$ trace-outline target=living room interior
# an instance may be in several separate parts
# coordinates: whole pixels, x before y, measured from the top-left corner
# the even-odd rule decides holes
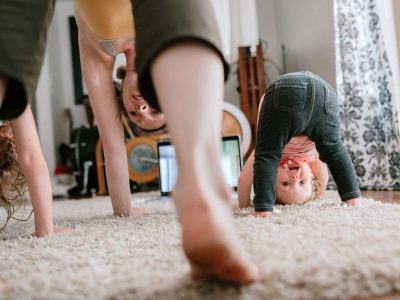
[[[241,168],[254,146],[257,122],[257,107],[266,86],[279,76],[289,72],[308,71],[319,75],[336,89],[341,109],[343,142],[353,162],[365,202],[361,207],[351,208],[341,203],[332,178],[323,199],[303,205],[279,206],[272,219],[253,218],[237,207],[237,194],[232,194],[234,222],[247,249],[265,271],[260,282],[242,287],[219,282],[190,281],[188,264],[179,246],[180,231],[171,199],[161,192],[160,141],[167,137],[162,135],[151,138],[135,137],[125,119],[126,141],[132,202],[152,212],[148,215],[125,218],[113,217],[109,198],[101,144],[80,68],[73,0],[57,0],[53,19],[49,28],[46,53],[35,98],[32,105],[42,148],[52,179],[55,223],[72,227],[74,231],[65,235],[40,238],[31,237],[33,218],[26,222],[13,221],[1,233],[2,240],[0,269],[7,270],[0,278],[10,283],[5,292],[5,299],[294,299],[374,299],[391,300],[400,298],[400,251],[398,230],[400,207],[400,0],[369,0],[364,2],[339,0],[261,0],[213,1],[221,34],[225,56],[230,64],[230,76],[225,85],[222,136],[240,136],[238,147]],[[18,214],[23,220],[30,214],[28,202]],[[125,64],[124,57],[118,56],[114,70]]]

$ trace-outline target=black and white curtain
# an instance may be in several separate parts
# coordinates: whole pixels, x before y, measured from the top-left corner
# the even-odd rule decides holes
[[[348,150],[354,164],[361,188],[366,189],[400,189],[400,151],[399,118],[399,92],[398,64],[393,63],[389,56],[393,49],[389,49],[382,28],[384,21],[378,2],[386,0],[334,0],[335,37],[336,57],[337,89],[339,102],[341,107],[342,132],[345,145]]]

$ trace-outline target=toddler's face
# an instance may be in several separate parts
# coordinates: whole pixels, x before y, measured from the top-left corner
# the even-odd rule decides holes
[[[302,162],[298,163],[292,160],[291,163],[284,166],[278,166],[277,179],[276,195],[280,202],[284,204],[303,204],[310,200],[312,195],[312,171],[310,167],[306,162]]]
[[[137,87],[137,74],[133,72],[128,72],[123,82],[122,96],[124,105],[129,117],[129,119],[139,127],[143,129],[150,130],[156,129],[164,126],[166,122],[165,115],[154,109],[143,99]]]

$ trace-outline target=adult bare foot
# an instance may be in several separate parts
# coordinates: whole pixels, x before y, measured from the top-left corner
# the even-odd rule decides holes
[[[182,184],[178,181],[174,194],[175,201],[179,218],[182,228],[183,249],[191,264],[192,268],[191,274],[194,279],[207,279],[216,278],[236,283],[249,283],[258,279],[259,275],[259,271],[255,264],[251,262],[249,257],[240,244],[239,239],[235,234],[231,214],[229,200],[230,195],[227,189],[219,193],[213,193],[210,188],[200,189],[192,177],[191,186],[187,182]]]

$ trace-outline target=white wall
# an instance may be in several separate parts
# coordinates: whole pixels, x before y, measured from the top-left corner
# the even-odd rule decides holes
[[[42,147],[42,151],[48,165],[49,172],[52,174],[55,169],[56,163],[56,150],[54,140],[54,127],[48,125],[53,124],[52,103],[52,98],[51,93],[53,81],[51,79],[49,65],[48,52],[47,50],[37,88],[35,100],[32,104],[36,106],[33,107],[37,129]]]
[[[257,0],[257,5],[259,13],[258,19],[259,27],[259,31],[261,40],[266,43],[266,47],[264,50],[264,59],[266,59],[266,69],[267,81],[271,80],[276,77],[280,75],[282,67],[282,52],[281,50],[282,40],[279,34],[278,27],[279,26],[277,12],[277,5],[275,0]],[[278,68],[274,65],[277,64]]]
[[[269,46],[266,58],[270,58],[277,62],[282,66],[282,56],[281,45],[284,44],[286,49],[286,54],[287,72],[308,70],[321,76],[334,86],[336,85],[335,70],[334,35],[333,4],[333,0],[257,0],[258,11],[260,12],[259,18],[260,32],[262,39],[267,41]],[[270,67],[270,77],[273,78],[277,75]]]
[[[52,24],[49,29],[48,44],[50,45],[49,50],[50,70],[53,81],[53,92],[52,90],[54,124],[55,138],[55,143],[58,144],[69,141],[69,136],[67,120],[65,113],[65,108],[71,108],[75,126],[79,125],[85,122],[85,111],[83,105],[74,105],[75,97],[73,79],[72,59],[68,17],[74,15],[73,0],[57,1],[55,12]]]

